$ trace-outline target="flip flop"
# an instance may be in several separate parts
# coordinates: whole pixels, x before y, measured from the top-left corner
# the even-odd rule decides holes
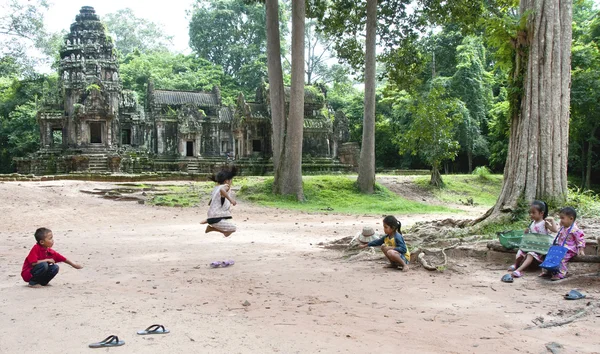
[[[505,274],[501,279],[502,282],[509,283],[513,283],[514,279],[513,278],[510,274]]]
[[[137,332],[138,335],[142,335],[159,334],[167,334],[171,332],[168,330],[162,325],[155,324],[150,326],[144,330],[140,331]]]
[[[225,261],[221,262],[221,266],[223,267],[227,267],[235,264],[236,263],[232,260],[227,260],[229,261]]]
[[[512,272],[512,276],[516,278],[518,278],[522,277],[522,273],[519,271],[514,270],[516,271]]]
[[[97,343],[88,344],[90,348],[97,348],[114,347],[121,346],[125,344],[125,342],[124,341],[120,341],[118,337],[114,335],[110,335],[105,339]]]
[[[574,300],[583,299],[587,296],[583,294],[576,290],[571,290],[568,294],[564,295],[564,298],[567,300]]]
[[[511,265],[508,269],[509,272],[512,272],[516,270],[517,269],[515,265]]]
[[[212,262],[210,265],[211,268],[217,268],[221,266],[222,264],[222,262],[218,261],[214,261],[216,262]]]

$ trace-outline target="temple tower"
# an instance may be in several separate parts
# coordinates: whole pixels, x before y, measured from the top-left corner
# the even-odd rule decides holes
[[[69,34],[65,36],[64,44],[60,52],[59,75],[64,95],[63,146],[88,152],[101,151],[116,149],[119,144],[119,101],[121,90],[118,69],[118,64],[112,40],[107,34],[104,24],[100,20],[93,7],[84,6],[76,17],[76,21],[71,25]]]

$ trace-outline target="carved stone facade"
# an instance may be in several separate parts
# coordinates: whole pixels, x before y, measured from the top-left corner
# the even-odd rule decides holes
[[[145,107],[140,106],[136,92],[122,90],[119,78],[119,68],[112,40],[106,34],[104,26],[92,7],[83,6],[71,27],[60,52],[59,83],[64,98],[57,107],[41,110],[38,114],[41,138],[41,149],[37,156],[89,155],[90,164],[111,165],[98,159],[143,153],[160,159],[176,161],[195,159],[213,159],[217,157],[233,156],[237,159],[271,157],[271,121],[266,84],[259,87],[253,100],[247,100],[241,93],[232,107],[223,104],[219,88],[215,87],[209,92],[178,91],[155,89],[153,83],[149,81]],[[333,122],[326,107],[324,94],[315,87],[307,87],[305,94],[305,114],[303,152],[306,156],[324,158],[337,157],[337,146],[348,140],[348,125],[344,115],[336,114]],[[21,160],[20,166],[35,166],[33,157],[26,164]],[[38,169],[22,167],[23,171],[36,173]],[[289,106],[289,88],[286,88],[286,102]]]

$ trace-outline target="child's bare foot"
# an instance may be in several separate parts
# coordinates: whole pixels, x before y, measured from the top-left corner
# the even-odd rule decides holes
[[[409,271],[409,267],[410,266],[406,265],[402,267],[402,272],[407,272]]]
[[[209,220],[205,219],[201,221],[200,224],[206,224],[209,222],[207,221]]]
[[[392,264],[388,264],[382,268],[386,269],[398,269],[398,264],[394,263],[390,263]]]
[[[210,225],[209,224],[206,228],[205,233],[208,233],[218,231],[218,230],[213,227]]]
[[[229,237],[233,232],[223,232],[223,234],[225,237]]]
[[[28,287],[33,288],[40,288],[43,286],[39,284],[35,284],[33,285],[28,285]]]

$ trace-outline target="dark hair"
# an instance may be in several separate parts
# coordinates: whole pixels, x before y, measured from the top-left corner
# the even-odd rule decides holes
[[[548,207],[546,202],[538,200],[534,200],[531,204],[532,207],[536,208],[539,212],[543,213],[543,217],[545,220],[548,216]]]
[[[577,217],[577,213],[575,209],[571,207],[565,207],[560,210],[560,214],[562,214],[571,217],[572,217],[575,221]]]
[[[46,238],[47,233],[51,233],[51,230],[47,228],[41,227],[43,228],[39,228],[36,230],[34,235],[36,240],[38,243]]]
[[[220,184],[224,184],[225,181],[233,179],[237,174],[237,168],[234,166],[230,167],[225,167],[221,168],[221,170],[209,177],[212,181],[217,183]]]
[[[383,221],[384,224],[387,225],[399,233],[401,233],[401,223],[396,217],[389,215],[390,216],[386,216]]]

